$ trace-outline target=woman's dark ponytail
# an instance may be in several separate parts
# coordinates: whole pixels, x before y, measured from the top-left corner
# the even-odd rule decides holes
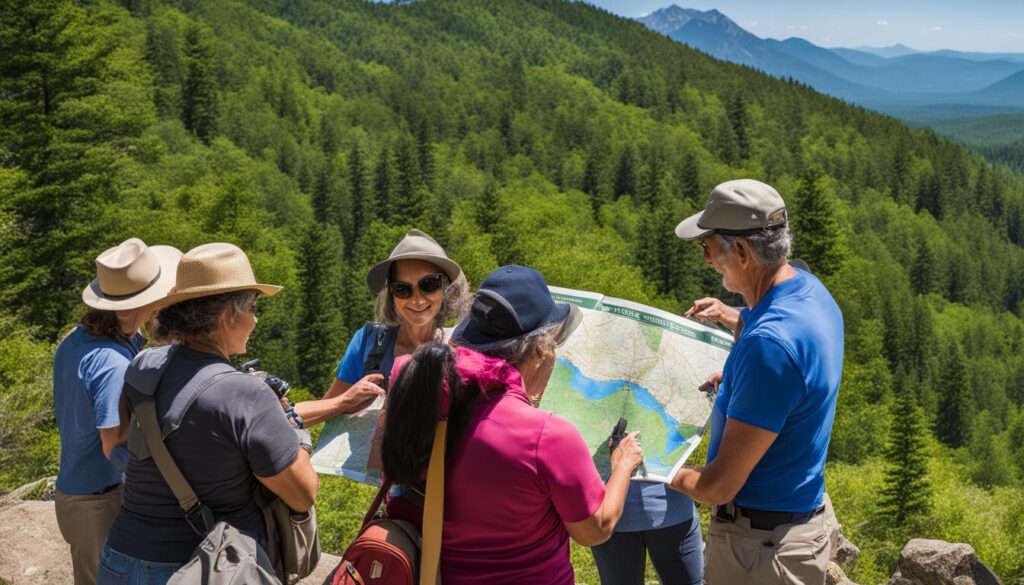
[[[416,485],[422,481],[427,470],[436,425],[440,414],[441,394],[446,383],[449,395],[447,454],[451,454],[453,446],[464,428],[470,409],[465,397],[462,381],[455,367],[455,350],[444,343],[432,342],[418,348],[390,385],[386,401],[386,419],[381,451],[384,474],[399,485]]]

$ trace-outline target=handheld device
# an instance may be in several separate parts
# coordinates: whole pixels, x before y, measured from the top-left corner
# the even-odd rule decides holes
[[[611,452],[615,450],[621,441],[626,435],[626,428],[628,423],[627,419],[620,417],[613,429],[610,436],[609,451]]]
[[[610,452],[614,451],[622,440],[627,435],[626,430],[628,423],[627,419],[620,417],[613,429],[610,438],[609,448]],[[634,474],[633,478],[642,478],[647,476],[647,472],[645,464],[641,462]]]

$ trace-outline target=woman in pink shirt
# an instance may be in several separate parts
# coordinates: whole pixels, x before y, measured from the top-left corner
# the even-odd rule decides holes
[[[540,272],[520,266],[505,266],[486,277],[475,297],[471,315],[456,327],[452,339],[455,348],[431,342],[394,366],[400,371],[388,393],[388,417],[382,449],[384,472],[399,485],[422,487],[437,419],[449,419],[441,573],[444,585],[517,583],[574,584],[574,575],[569,556],[568,537],[588,547],[607,540],[621,515],[630,475],[643,459],[634,433],[626,437],[611,455],[612,473],[606,486],[601,480],[581,435],[568,421],[536,408],[555,364],[555,347],[567,338],[581,318],[574,306],[554,302]],[[403,506],[389,506],[389,512],[398,512]]]

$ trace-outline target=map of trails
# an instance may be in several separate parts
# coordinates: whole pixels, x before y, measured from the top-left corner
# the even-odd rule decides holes
[[[607,442],[611,430],[621,416],[628,420],[628,431],[640,431],[645,458],[646,474],[641,473],[633,478],[651,481],[668,481],[698,445],[713,404],[696,387],[711,374],[722,369],[732,343],[730,335],[661,310],[589,292],[550,287],[555,300],[577,304],[585,315],[581,324],[557,353],[557,361],[540,407],[562,416],[578,427],[603,478],[607,478],[610,472]]]
[[[732,343],[732,336],[666,312],[623,300],[607,298],[597,293],[550,287],[556,300],[578,304],[585,317],[571,337],[557,352],[557,361],[540,407],[568,419],[579,429],[604,479],[610,472],[607,438],[620,417],[627,418],[629,431],[640,430],[647,472],[633,477],[650,481],[668,481],[700,442],[700,435],[710,415],[711,403],[696,387],[712,373],[721,370]],[[319,473],[340,475],[359,482],[380,485],[380,446],[384,400],[380,397],[360,413],[339,416],[325,423],[311,462]]]
[[[318,473],[340,475],[358,482],[376,485],[381,484],[379,450],[382,433],[384,398],[379,396],[369,407],[355,414],[338,416],[326,422],[322,430],[312,458],[312,464]]]

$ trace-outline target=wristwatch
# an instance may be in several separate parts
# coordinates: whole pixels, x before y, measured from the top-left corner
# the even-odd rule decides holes
[[[311,436],[308,430],[305,429],[295,428],[295,432],[299,442],[299,446],[307,451],[307,453],[312,453],[312,445]]]

